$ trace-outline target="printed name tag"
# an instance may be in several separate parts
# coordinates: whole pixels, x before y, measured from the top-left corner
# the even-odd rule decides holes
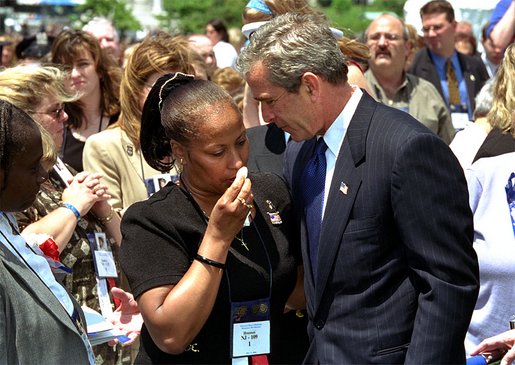
[[[251,356],[252,355],[266,354],[270,353],[270,320],[251,322],[237,323],[233,323],[233,357]]]
[[[94,253],[95,267],[96,265],[97,273],[98,277],[102,278],[111,277],[116,278],[118,277],[113,255],[111,251],[103,251],[96,250]]]

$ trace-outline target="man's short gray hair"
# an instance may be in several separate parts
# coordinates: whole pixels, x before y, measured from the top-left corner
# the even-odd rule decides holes
[[[482,117],[486,117],[489,112],[492,108],[493,104],[493,92],[494,88],[493,88],[495,81],[495,77],[492,77],[486,82],[479,92],[475,98],[475,104],[476,104],[473,116],[474,120]]]
[[[83,26],[82,30],[89,33],[92,33],[95,28],[104,27],[110,27],[113,31],[114,37],[116,42],[120,41],[119,40],[119,36],[117,30],[114,26],[112,22],[108,19],[104,17],[94,17],[87,23]]]
[[[277,17],[260,27],[250,38],[250,44],[244,48],[237,61],[237,68],[245,77],[256,63],[262,62],[268,71],[268,79],[271,83],[284,88],[290,92],[297,92],[301,83],[301,76],[306,72],[311,72],[333,84],[346,83],[348,69],[343,55],[326,21],[318,15],[288,13]]]

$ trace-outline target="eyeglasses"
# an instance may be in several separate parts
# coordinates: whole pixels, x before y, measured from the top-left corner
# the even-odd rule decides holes
[[[443,29],[446,26],[443,24],[435,24],[437,25],[426,26],[422,27],[422,31],[424,34],[428,34],[431,30],[435,32],[436,33]]]
[[[277,103],[277,101],[287,93],[287,90],[284,90],[279,96],[274,99],[262,100],[260,100],[261,102],[266,104],[267,106],[272,107]]]
[[[371,41],[377,42],[378,41],[384,36],[385,40],[394,42],[399,40],[402,39],[402,36],[396,34],[388,33],[375,33],[368,36],[368,40]]]
[[[34,112],[34,114],[43,114],[48,115],[55,119],[59,119],[63,116],[64,112],[64,108],[62,107],[59,108],[52,111],[42,112]]]

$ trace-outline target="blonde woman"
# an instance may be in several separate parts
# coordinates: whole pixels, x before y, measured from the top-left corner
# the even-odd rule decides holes
[[[31,65],[13,67],[0,72],[0,99],[8,101],[29,114],[48,134],[43,134],[43,160],[45,167],[50,169],[48,180],[42,183],[34,202],[22,212],[16,213],[16,219],[22,231],[22,235],[29,242],[40,244],[38,240],[44,237],[52,237],[56,244],[61,262],[71,268],[72,272],[64,277],[63,284],[79,303],[98,311],[102,309],[99,298],[93,251],[96,237],[104,237],[117,264],[118,258],[118,246],[121,241],[120,218],[112,209],[107,200],[109,196],[99,173],[81,172],[74,176],[59,158],[53,163],[52,150],[54,145],[58,150],[63,142],[63,129],[69,115],[63,110],[63,104],[77,100],[77,94],[68,90],[65,85],[70,75],[56,67]],[[113,351],[107,344],[94,347],[97,364],[111,364],[124,359],[131,361],[126,350]],[[113,279],[109,285],[120,285]]]
[[[503,331],[513,312],[513,303],[515,299],[513,280],[515,272],[515,113],[515,43],[506,49],[504,58],[497,72],[497,77],[493,91],[493,105],[486,119],[493,128],[479,149],[476,160],[466,172],[471,208],[474,215],[474,248],[478,256],[481,280],[478,298],[468,330],[465,343],[467,351],[471,351],[485,338],[493,336]]]

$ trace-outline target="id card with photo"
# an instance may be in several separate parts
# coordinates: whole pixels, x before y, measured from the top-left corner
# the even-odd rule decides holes
[[[104,232],[91,232],[87,234],[87,235],[90,242],[96,273],[99,278],[104,278],[108,277],[117,278],[118,276],[114,259],[108,239]]]

